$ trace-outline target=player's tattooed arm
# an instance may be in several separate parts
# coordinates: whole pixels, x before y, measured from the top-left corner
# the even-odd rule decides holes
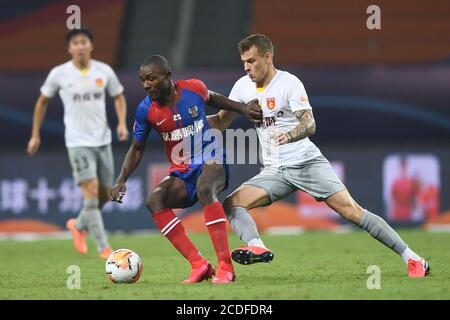
[[[288,137],[288,143],[297,141],[305,138],[310,136],[314,134],[316,129],[316,125],[311,108],[306,110],[299,110],[294,112],[294,114],[299,121],[300,122],[297,127],[286,133]]]
[[[316,129],[316,125],[311,108],[306,110],[299,110],[294,112],[294,114],[299,121],[299,124],[295,128],[288,132],[284,133],[277,132],[272,136],[280,145],[297,141],[301,140],[314,134]]]
[[[126,187],[125,183],[136,168],[139,164],[143,156],[146,144],[146,140],[140,141],[135,138],[134,137],[132,143],[125,157],[119,177],[118,177],[115,185],[111,188],[110,193],[110,199],[117,202],[121,203],[126,191]]]

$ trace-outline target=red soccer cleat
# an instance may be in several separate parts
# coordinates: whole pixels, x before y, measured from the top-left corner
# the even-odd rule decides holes
[[[205,262],[199,266],[197,267],[193,267],[191,272],[188,278],[182,281],[182,284],[191,284],[200,282],[204,280],[207,280],[213,277],[215,273],[215,269],[214,268],[209,262],[205,260]]]
[[[233,268],[234,267],[230,264],[226,264],[222,262],[219,265],[218,270],[215,276],[212,280],[211,283],[220,284],[224,284],[234,282],[236,277]]]
[[[274,256],[273,252],[269,249],[255,246],[246,246],[248,247],[243,247],[233,250],[231,254],[232,259],[237,263],[246,265],[261,262],[269,263],[273,260]]]
[[[431,271],[430,267],[427,261],[423,259],[418,260],[408,259],[408,276],[412,278],[416,278],[423,277],[427,276]]]
[[[85,237],[86,237],[86,233],[78,230],[75,225],[76,223],[76,219],[69,219],[66,224],[67,229],[72,232],[71,233],[73,238],[73,243],[74,247],[78,252],[82,254],[86,254],[88,251],[88,249]]]

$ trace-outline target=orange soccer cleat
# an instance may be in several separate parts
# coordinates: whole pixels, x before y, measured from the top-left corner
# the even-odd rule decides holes
[[[86,232],[80,231],[76,228],[75,223],[76,225],[76,219],[71,218],[67,221],[66,225],[67,229],[71,232],[73,239],[73,245],[76,250],[80,253],[85,255],[88,251],[88,249],[86,241]]]
[[[264,262],[268,263],[272,261],[274,256],[273,252],[266,248],[254,246],[246,246],[248,247],[243,247],[235,249],[231,252],[231,256],[234,261],[240,264],[246,265],[260,262]]]
[[[218,270],[215,276],[212,280],[211,283],[220,284],[224,284],[234,282],[236,277],[234,271],[233,267],[231,264],[227,264],[223,262],[222,261],[219,265]]]
[[[99,253],[99,257],[105,260],[109,258],[109,256],[113,253],[113,249],[110,247],[108,247],[104,249]]]
[[[188,278],[182,281],[182,284],[191,284],[200,282],[204,280],[207,280],[211,278],[215,275],[215,270],[213,266],[207,261],[205,260],[203,264],[202,264],[197,267],[193,267],[191,272]]]
[[[423,277],[427,276],[431,271],[430,267],[427,261],[423,259],[418,260],[408,259],[408,276],[412,278],[416,278]]]

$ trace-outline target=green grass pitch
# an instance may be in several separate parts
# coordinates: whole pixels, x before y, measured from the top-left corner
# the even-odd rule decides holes
[[[403,230],[399,233],[410,246],[429,260],[433,272],[428,278],[408,279],[405,265],[398,256],[362,231],[345,234],[318,232],[284,236],[265,235],[264,242],[276,253],[273,263],[244,266],[235,264],[237,278],[235,283],[227,285],[213,285],[208,282],[185,286],[180,283],[190,271],[189,265],[171,246],[167,240],[159,234],[110,236],[110,241],[114,248],[129,248],[137,252],[143,260],[144,270],[142,277],[136,284],[114,284],[105,277],[104,261],[97,258],[93,241],[89,242],[90,252],[83,257],[74,251],[70,240],[53,240],[30,242],[0,241],[2,264],[0,271],[0,299],[286,299],[450,299],[450,233],[429,233],[417,230]],[[207,234],[190,236],[204,256],[216,265],[214,250]],[[81,289],[67,289],[67,268],[71,265],[79,265],[81,272]],[[380,266],[381,273],[381,289],[367,289],[368,276],[367,268],[372,265]],[[231,249],[240,246],[239,241],[234,235],[230,237]]]

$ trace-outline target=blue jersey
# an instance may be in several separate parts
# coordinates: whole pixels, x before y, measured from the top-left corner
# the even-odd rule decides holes
[[[228,186],[229,178],[229,169],[225,162],[225,153],[221,144],[223,137],[220,133],[220,143],[208,133],[209,125],[206,118],[205,105],[209,98],[208,90],[201,80],[181,80],[176,82],[176,87],[179,98],[175,106],[162,105],[147,96],[139,105],[136,111],[136,117],[133,130],[134,137],[140,141],[146,140],[152,127],[156,130],[164,143],[167,156],[171,165],[169,171],[170,175],[178,178],[184,181],[188,198],[185,207],[192,206],[197,200],[197,194],[196,185],[205,161],[211,159],[218,160],[223,163],[226,174],[225,190]]]
[[[135,122],[133,132],[134,137],[140,141],[146,140],[152,127],[157,131],[165,145],[165,151],[171,165],[170,172],[175,170],[180,171],[187,170],[191,164],[201,164],[208,159],[219,159],[224,162],[224,153],[222,145],[207,133],[209,127],[205,110],[205,104],[209,99],[208,90],[202,81],[194,79],[189,80],[181,80],[176,82],[176,87],[179,98],[178,102],[174,106],[162,105],[148,96],[140,103],[137,109]]]

